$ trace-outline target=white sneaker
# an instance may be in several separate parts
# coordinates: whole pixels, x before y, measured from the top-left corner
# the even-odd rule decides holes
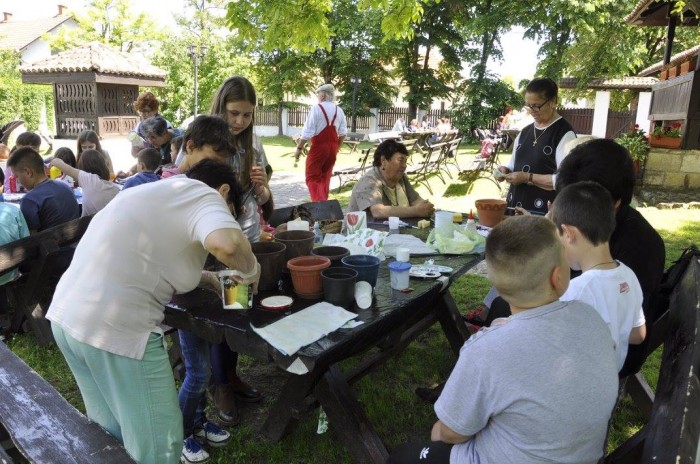
[[[205,422],[203,427],[194,431],[194,436],[198,439],[200,443],[204,443],[212,447],[222,447],[231,439],[231,435],[225,430],[221,428],[213,422]]]
[[[209,455],[207,451],[203,449],[201,444],[192,436],[191,436],[185,440],[180,460],[181,463],[192,464],[201,464],[207,462],[209,459]]]

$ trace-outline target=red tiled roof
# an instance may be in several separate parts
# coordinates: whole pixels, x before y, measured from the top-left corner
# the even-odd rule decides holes
[[[646,90],[650,90],[653,84],[657,83],[658,79],[654,77],[638,77],[607,78],[600,78],[591,80],[586,87],[588,89],[596,89],[600,90],[613,89],[623,89]],[[560,80],[559,85],[560,88],[569,89],[577,88],[578,78],[566,77]]]
[[[85,45],[70,49],[29,65],[21,66],[20,71],[24,74],[85,72],[95,72],[125,76],[145,77],[163,80],[167,73],[149,63],[139,53],[126,53],[118,51],[104,44],[97,42],[92,42]]]
[[[0,22],[0,49],[9,49],[17,51],[21,51],[44,34],[53,30],[69,20],[74,20],[71,15],[58,15],[54,17],[22,21]]]
[[[685,61],[692,56],[700,54],[700,45],[698,45],[671,56],[669,64],[679,64]],[[648,76],[652,75],[661,71],[664,65],[662,60],[651,66],[644,69],[637,74],[640,76]]]

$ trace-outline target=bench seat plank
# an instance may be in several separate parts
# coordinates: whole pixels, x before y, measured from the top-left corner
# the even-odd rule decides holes
[[[91,421],[66,401],[55,389],[8,349],[4,343],[0,342],[0,419],[16,447],[30,462],[43,464],[58,463],[64,464],[73,463],[97,464],[102,463],[131,463],[135,462],[120,443],[97,424]]]

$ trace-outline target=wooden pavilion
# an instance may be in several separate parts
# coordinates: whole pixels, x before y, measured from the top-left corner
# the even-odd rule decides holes
[[[659,82],[652,87],[652,98],[649,119],[660,125],[666,125],[670,123],[679,123],[682,127],[682,139],[680,149],[695,149],[700,148],[700,73],[695,65],[689,72],[677,76],[675,72],[671,78]],[[694,0],[686,2],[682,15],[674,12],[675,0],[640,0],[632,11],[625,19],[628,24],[640,26],[662,26],[667,27],[667,36],[663,62],[660,68],[672,64],[672,49],[676,26],[695,26],[699,24],[697,11],[700,7],[700,2]]]
[[[52,84],[54,93],[57,138],[76,138],[83,130],[95,130],[101,137],[125,135],[138,123],[138,117],[132,105],[138,96],[139,86],[162,87],[164,83],[166,72],[150,64],[138,54],[122,53],[98,41],[61,52],[46,59],[20,67],[23,83]]]

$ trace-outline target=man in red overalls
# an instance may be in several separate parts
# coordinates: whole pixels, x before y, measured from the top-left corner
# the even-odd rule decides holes
[[[330,180],[338,151],[347,133],[346,117],[342,109],[333,103],[335,90],[332,84],[325,84],[317,89],[318,104],[312,108],[298,141],[295,156],[297,160],[301,156],[303,148],[307,140],[311,140],[311,145],[306,162],[306,182],[312,202],[328,200]]]

